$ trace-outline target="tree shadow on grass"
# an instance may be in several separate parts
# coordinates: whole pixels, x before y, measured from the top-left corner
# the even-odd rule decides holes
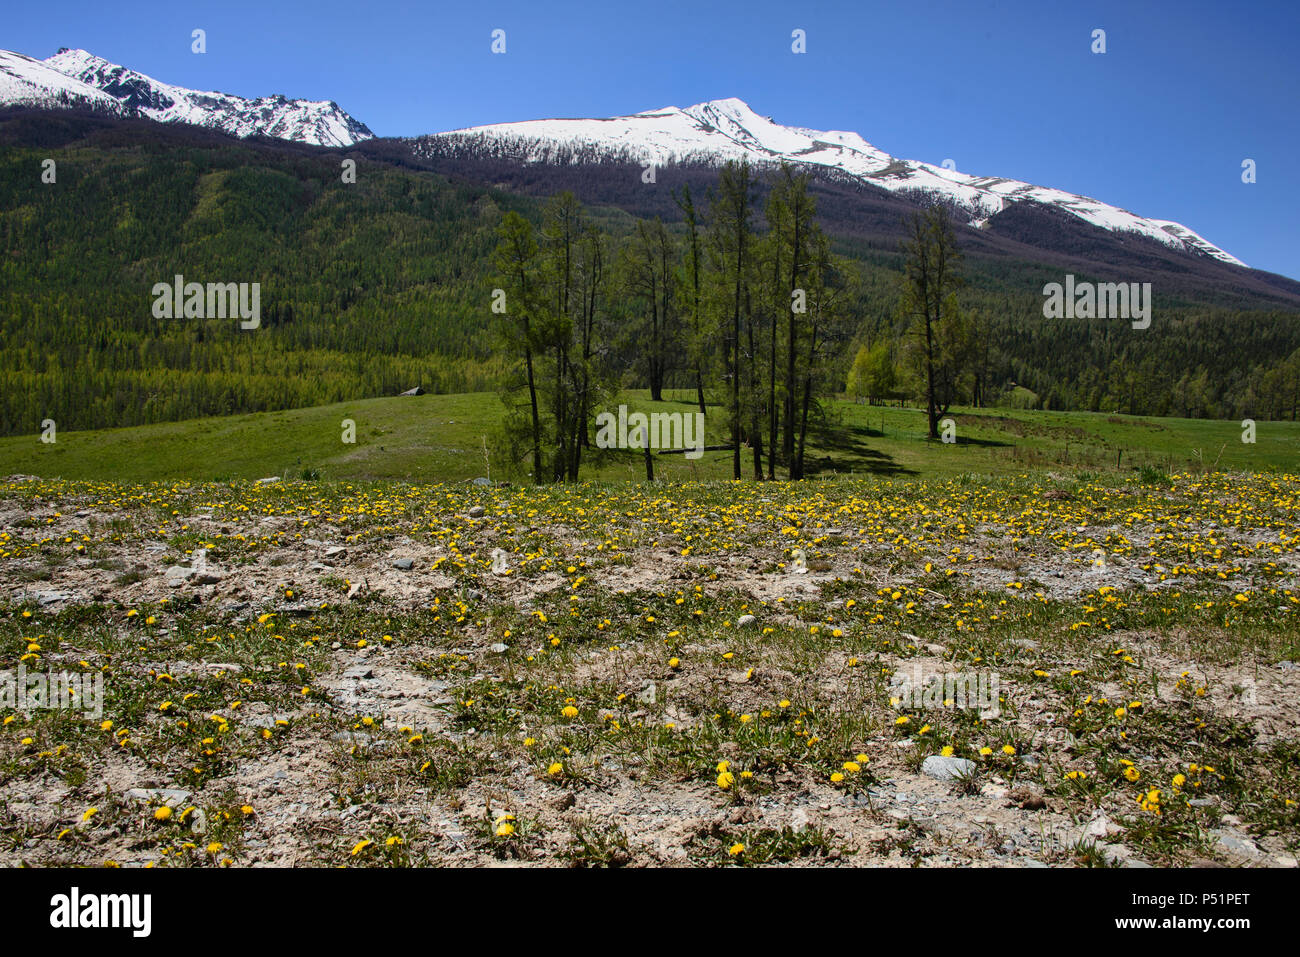
[[[954,444],[959,445],[986,447],[1013,447],[1016,443],[998,440],[984,439],[957,436]]]
[[[864,440],[872,433],[867,427],[850,428],[841,426],[832,430],[818,429],[810,430],[810,444],[815,442],[815,452],[811,447],[805,454],[804,470],[806,476],[844,472],[867,472],[878,475],[918,475],[915,470],[905,468],[886,453],[868,446]]]

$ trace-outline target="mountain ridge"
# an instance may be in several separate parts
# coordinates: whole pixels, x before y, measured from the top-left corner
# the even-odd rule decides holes
[[[170,84],[82,50],[64,47],[48,59],[38,60],[8,51],[0,51],[0,104],[53,107],[84,106],[126,116],[140,116],[163,123],[181,123],[219,130],[242,138],[258,135],[321,146],[346,147],[373,137],[374,133],[331,100],[292,99],[278,94],[251,99],[233,94],[195,90]]]
[[[138,115],[115,98],[94,87],[68,76],[39,60],[11,51],[0,50],[0,105],[73,109],[82,108],[124,117]]]
[[[868,143],[859,133],[838,130],[822,131],[781,124],[756,112],[741,99],[731,97],[682,108],[673,106],[602,119],[558,118],[491,124],[408,138],[415,153],[428,155],[430,144],[438,143],[481,155],[497,155],[532,164],[586,162],[606,158],[658,166],[746,159],[759,166],[783,162],[834,171],[890,191],[937,197],[967,213],[967,224],[979,228],[1016,203],[1028,202],[1057,208],[1110,232],[1136,232],[1170,247],[1249,269],[1244,262],[1178,222],[1141,216],[1087,196],[998,176],[976,176],[928,163],[896,157]]]
[[[668,106],[618,117],[536,119],[478,126],[400,139],[417,159],[459,155],[506,159],[526,165],[576,165],[611,161],[647,165],[721,165],[724,161],[744,159],[759,167],[785,163],[892,192],[912,202],[938,199],[960,212],[968,226],[983,230],[1014,206],[1055,209],[1118,237],[1134,233],[1191,256],[1249,269],[1244,262],[1179,222],[1142,216],[1081,194],[998,176],[978,176],[893,155],[874,146],[856,132],[783,125],[755,111],[743,99],[728,97],[684,107]],[[279,94],[250,100],[232,94],[198,91],[168,84],[80,49],[64,48],[44,61],[0,50],[0,104],[53,108],[83,107],[113,115],[206,127],[241,137],[263,135],[291,142],[336,148],[356,147],[375,135],[332,101],[291,100]]]

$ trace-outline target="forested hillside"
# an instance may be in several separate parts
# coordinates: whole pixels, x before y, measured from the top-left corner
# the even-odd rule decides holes
[[[516,205],[509,195],[378,165],[364,165],[355,184],[342,183],[340,158],[328,151],[253,144],[185,127],[163,127],[141,121],[126,129],[60,116],[39,119],[34,126],[60,128],[73,138],[65,144],[6,147],[0,157],[0,331],[0,431],[35,431],[47,416],[64,428],[93,428],[316,404],[406,390],[469,391],[491,388],[502,374],[484,330],[488,296],[482,285],[502,209]],[[178,274],[199,282],[260,282],[261,328],[245,332],[234,319],[154,319],[151,287]],[[56,160],[57,183],[41,183],[41,159]]]
[[[522,169],[436,157],[416,160],[398,141],[378,141],[344,152],[87,115],[14,110],[0,116],[0,433],[35,433],[47,417],[64,429],[98,428],[309,405],[392,394],[418,385],[429,391],[499,390],[518,382],[518,341],[491,308],[493,289],[502,286],[498,248],[508,212],[542,228],[547,198],[573,187],[609,270],[597,309],[608,326],[602,345],[613,386],[694,388],[702,343],[691,338],[695,313],[691,243],[679,201],[682,185],[693,187],[700,239],[716,228],[717,170],[661,171],[658,188],[643,186],[632,170]],[[959,348],[948,354],[953,402],[1192,416],[1294,418],[1300,401],[1300,303],[1294,281],[1176,255],[1145,240],[1128,243],[1113,272],[1098,274],[1096,238],[1026,210],[985,232],[961,227],[954,238],[964,255]],[[923,390],[913,347],[915,323],[899,305],[906,203],[891,194],[888,205],[840,184],[812,181],[807,188],[826,242],[835,307],[834,335],[803,351],[818,372],[811,399],[846,388],[871,401],[919,400]],[[1140,332],[1121,320],[1044,320],[1041,289],[1067,272],[1102,281],[1152,281],[1156,319]],[[243,331],[235,319],[155,319],[151,289],[178,274],[188,281],[261,283],[261,327]],[[767,242],[772,174],[759,172],[749,204],[754,242]],[[736,298],[704,289],[698,316],[716,327]],[[771,330],[772,295],[741,302],[758,337]],[[710,402],[726,403],[727,370],[720,365],[704,383]],[[785,344],[740,348],[784,363]],[[343,182],[341,160],[357,160],[356,183]],[[41,182],[44,159],[56,161],[57,182]],[[754,290],[791,283],[755,275]]]

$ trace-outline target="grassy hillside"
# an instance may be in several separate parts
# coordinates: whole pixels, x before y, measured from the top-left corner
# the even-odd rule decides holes
[[[493,392],[370,399],[304,409],[200,419],[112,430],[58,432],[55,444],[43,444],[35,434],[0,439],[0,475],[19,473],[54,478],[130,481],[255,479],[270,476],[348,480],[456,481],[491,474],[494,479],[512,478],[494,439],[504,408]],[[809,458],[815,475],[866,473],[887,476],[949,476],[970,473],[998,475],[1040,468],[1105,472],[1148,466],[1162,469],[1295,470],[1300,463],[1300,423],[1259,422],[1256,444],[1244,444],[1239,422],[991,409],[957,411],[955,445],[926,440],[923,410],[832,402],[827,423],[813,434]],[[655,455],[656,476],[672,480],[729,478],[730,453],[714,450],[693,463],[678,455]],[[613,451],[583,466],[584,479],[644,479],[644,463],[637,453]],[[633,409],[690,412],[686,392],[669,394],[674,400],[655,406],[644,392],[628,392],[622,399]],[[709,444],[723,444],[722,413],[711,411],[706,421]],[[355,422],[355,444],[343,443],[344,419]]]

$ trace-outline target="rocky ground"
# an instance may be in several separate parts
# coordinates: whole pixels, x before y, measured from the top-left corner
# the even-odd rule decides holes
[[[837,482],[784,485],[589,486],[550,488],[283,483],[136,485],[44,482],[16,475],[0,486],[0,670],[104,676],[100,713],[0,705],[0,857],[6,864],[161,866],[528,864],[653,866],[794,863],[846,866],[1070,866],[1199,864],[1295,867],[1299,791],[1300,477],[1255,475],[1174,476],[1168,483],[1106,485],[1049,474],[1008,482]],[[995,700],[981,704],[908,693],[936,673],[997,682]]]

